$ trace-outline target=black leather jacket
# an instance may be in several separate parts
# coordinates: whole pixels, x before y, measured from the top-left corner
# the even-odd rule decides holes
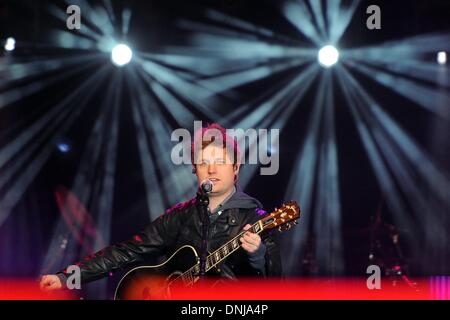
[[[145,263],[147,257],[168,256],[182,245],[191,245],[199,251],[201,242],[201,217],[195,199],[177,205],[169,209],[162,215],[150,224],[142,231],[129,240],[106,248],[84,259],[77,263],[81,270],[81,282],[86,283],[106,276],[111,272],[121,270]],[[216,249],[240,232],[246,224],[252,224],[261,219],[267,213],[254,204],[261,204],[241,191],[236,193],[227,203],[222,212],[215,220],[210,222],[209,231],[208,252]],[[231,278],[242,276],[262,276],[279,277],[282,272],[279,248],[274,235],[262,233],[262,239],[265,246],[264,263],[264,270],[258,270],[252,267],[249,260],[251,257],[241,248],[225,260],[220,267],[220,276]],[[62,278],[67,278],[68,274],[63,270],[57,274]]]

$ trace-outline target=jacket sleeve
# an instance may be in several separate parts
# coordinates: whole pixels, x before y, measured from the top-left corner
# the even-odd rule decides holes
[[[84,283],[96,280],[106,276],[111,272],[115,272],[134,265],[144,261],[146,257],[155,256],[160,256],[165,254],[167,248],[171,246],[178,233],[180,226],[180,220],[177,216],[182,213],[175,211],[169,211],[155,220],[150,224],[141,232],[137,234],[127,241],[107,247],[91,255],[84,258],[75,265],[80,266],[81,276],[81,282]],[[57,273],[61,280],[71,275],[67,273],[67,268]]]
[[[253,254],[248,255],[250,266],[257,271],[257,274],[266,277],[282,277],[282,268],[281,259],[277,236],[272,234],[273,235],[263,236],[262,244],[259,250]]]
[[[273,231],[268,232],[264,232],[261,234],[262,242],[263,246],[261,246],[261,251],[265,253],[261,256],[257,251],[254,256],[249,256],[250,263],[255,270],[256,268],[259,272],[257,273],[267,277],[282,277],[282,266],[279,245],[278,237],[277,233]],[[252,219],[252,223],[254,223],[262,218],[262,216],[266,216],[268,212],[262,211],[264,210],[258,208],[256,211],[258,213],[257,216]],[[259,261],[255,261],[256,258]],[[261,263],[263,265],[260,267]]]
[[[265,273],[267,277],[282,277],[283,272],[282,267],[280,251],[279,245],[278,236],[272,232],[266,237],[264,237],[263,241],[266,247],[265,260]]]

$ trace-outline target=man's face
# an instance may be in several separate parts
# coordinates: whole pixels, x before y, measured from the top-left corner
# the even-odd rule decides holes
[[[228,156],[225,148],[211,144],[203,149],[200,154],[200,160],[196,166],[196,173],[199,185],[206,179],[210,179],[213,183],[213,189],[210,196],[219,196],[231,191],[234,185],[234,177],[238,174],[239,166],[233,164]]]

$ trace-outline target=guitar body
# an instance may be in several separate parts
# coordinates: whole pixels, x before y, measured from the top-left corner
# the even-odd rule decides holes
[[[171,294],[170,291],[170,283],[191,267],[198,263],[199,258],[195,249],[191,246],[186,245],[181,247],[174,253],[163,263],[159,265],[137,267],[131,270],[120,280],[115,293],[114,300],[154,300],[169,299]]]

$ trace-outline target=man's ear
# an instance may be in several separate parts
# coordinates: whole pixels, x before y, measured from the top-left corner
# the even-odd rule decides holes
[[[234,183],[236,183],[238,179],[238,175],[240,167],[240,163],[236,163],[238,164],[234,164]]]
[[[235,165],[234,163],[234,169],[236,176],[239,172],[240,166],[240,163],[236,163]]]

